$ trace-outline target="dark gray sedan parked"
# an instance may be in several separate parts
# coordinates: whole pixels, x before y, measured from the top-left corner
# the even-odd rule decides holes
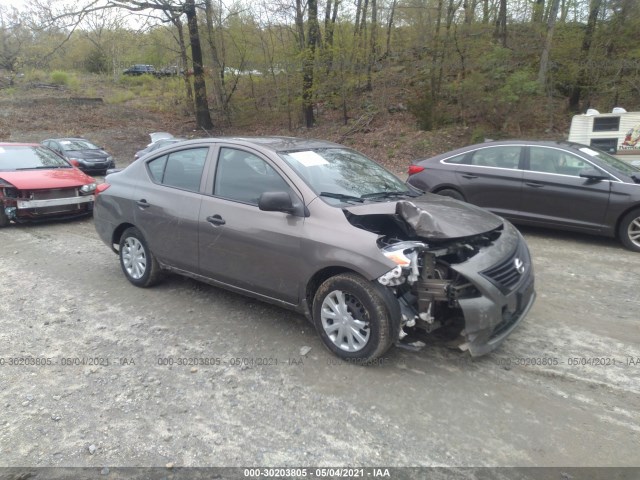
[[[432,331],[477,356],[497,347],[525,316],[534,302],[534,278],[528,248],[518,231],[509,223],[484,210],[462,202],[416,191],[368,158],[348,148],[328,142],[283,138],[218,138],[183,142],[165,147],[138,160],[120,172],[109,175],[99,188],[94,213],[96,229],[103,241],[119,254],[122,270],[130,283],[144,288],[157,282],[163,270],[181,274],[304,313],[315,325],[327,348],[344,359],[368,362],[382,355],[394,342],[413,340]]]
[[[114,159],[109,153],[85,139],[81,138],[58,138],[45,140],[41,143],[56,152],[70,163],[86,173],[101,174],[105,174],[107,170],[115,168],[115,163]]]
[[[518,224],[555,228],[619,238],[625,247],[640,252],[640,168],[627,163],[591,147],[573,143],[561,142],[504,141],[473,145],[428,159],[416,161],[409,169],[408,183],[422,190],[466,201],[488,209]]]

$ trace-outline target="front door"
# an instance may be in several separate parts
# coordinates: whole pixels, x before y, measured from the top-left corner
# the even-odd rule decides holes
[[[523,196],[521,216],[529,223],[542,226],[550,226],[573,227],[597,232],[601,230],[609,202],[611,184],[609,180],[594,181],[578,176],[581,170],[595,167],[585,160],[564,150],[552,147],[532,146],[529,147],[527,168],[523,180]]]
[[[265,212],[258,209],[258,199],[263,192],[284,192],[299,196],[294,189],[272,165],[267,159],[254,152],[238,148],[222,147],[219,152],[212,195],[203,197],[199,220],[200,235],[199,240],[200,270],[201,274],[236,287],[294,304],[299,302],[298,293],[300,265],[302,261],[300,237],[304,218],[280,212]]]

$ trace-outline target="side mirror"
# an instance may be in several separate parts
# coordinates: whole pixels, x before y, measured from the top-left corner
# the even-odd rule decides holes
[[[259,196],[258,206],[261,211],[275,211],[293,214],[296,210],[294,207],[290,194],[286,192],[264,192]]]
[[[579,172],[579,177],[585,178],[589,180],[594,181],[606,180],[612,178],[607,174],[606,174],[601,171],[594,168],[585,168]]]

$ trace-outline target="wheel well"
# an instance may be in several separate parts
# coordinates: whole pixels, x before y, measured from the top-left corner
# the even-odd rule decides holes
[[[313,306],[313,299],[317,290],[322,283],[329,278],[342,273],[358,273],[353,270],[343,267],[339,267],[327,267],[315,273],[311,278],[307,284],[305,296],[309,306],[309,308],[312,312]]]
[[[461,195],[464,199],[464,195],[460,190],[460,189],[455,186],[442,186],[431,192],[437,194],[442,191],[445,190],[451,190],[455,191]]]
[[[616,238],[619,238],[619,233],[620,227],[622,220],[626,215],[635,210],[639,210],[640,212],[640,205],[637,204],[630,207],[626,210],[620,214],[616,222],[615,230],[614,234]]]
[[[131,227],[135,226],[129,223],[123,223],[117,227],[113,233],[112,240],[112,244],[114,244],[119,245],[121,237],[125,230],[126,230]]]

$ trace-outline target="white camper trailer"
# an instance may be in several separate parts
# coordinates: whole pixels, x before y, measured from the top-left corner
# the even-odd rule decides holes
[[[623,108],[617,107],[610,113],[600,114],[596,109],[589,109],[586,114],[575,115],[572,120],[568,140],[597,148],[636,165],[640,165],[640,112],[628,112]]]

